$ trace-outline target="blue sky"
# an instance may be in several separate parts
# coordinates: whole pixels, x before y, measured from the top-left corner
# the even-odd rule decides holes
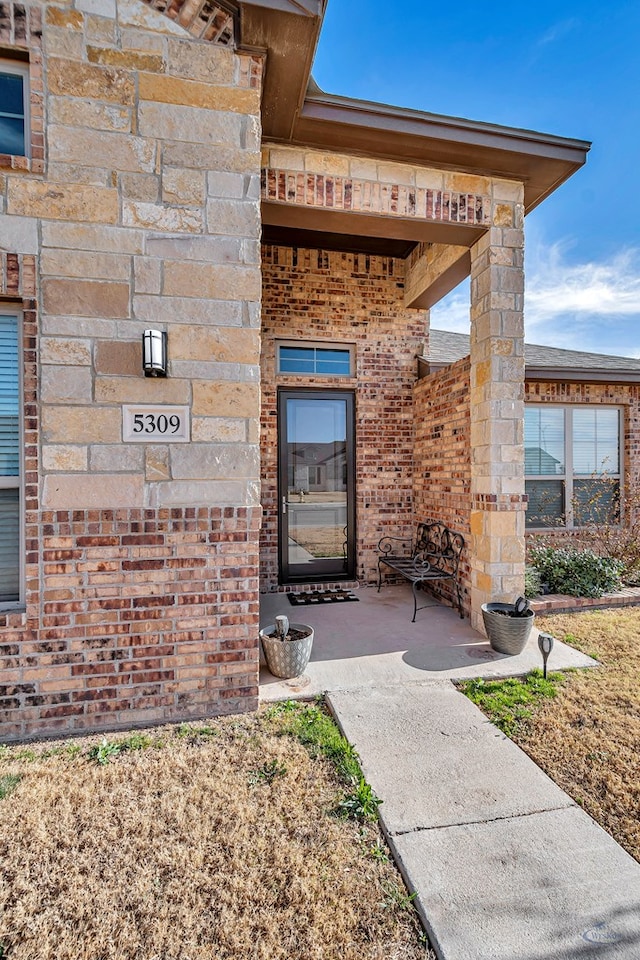
[[[314,67],[314,77],[324,91],[444,114],[593,141],[586,165],[526,218],[526,336],[529,342],[640,357],[640,198],[637,187],[640,160],[640,1],[538,0],[535,4],[495,1],[490,5],[464,0],[444,5],[426,0],[407,0],[402,4],[383,4],[369,0],[330,0]],[[432,326],[468,332],[468,286],[464,284],[432,310]]]

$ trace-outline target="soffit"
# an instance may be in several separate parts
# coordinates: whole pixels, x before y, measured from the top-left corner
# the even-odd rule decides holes
[[[357,233],[352,234],[308,229],[296,229],[286,226],[263,223],[262,242],[268,245],[296,247],[307,249],[319,249],[339,251],[349,253],[358,253],[389,257],[397,259],[405,259],[416,245],[414,241],[398,238],[367,236]]]
[[[262,105],[262,127],[265,138],[287,141],[291,138],[296,117],[300,111],[307,87],[324,14],[326,0],[253,0],[241,3],[240,18],[241,48],[264,52],[266,59]]]

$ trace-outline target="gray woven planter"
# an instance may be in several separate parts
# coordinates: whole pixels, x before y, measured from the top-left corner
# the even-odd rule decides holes
[[[534,612],[529,610],[525,616],[517,617],[507,616],[496,611],[514,611],[514,604],[495,602],[494,603],[482,604],[481,608],[485,629],[492,648],[501,653],[509,655],[517,655],[523,651],[528,641],[534,621]]]
[[[300,639],[283,641],[275,636],[275,625],[270,625],[260,631],[260,638],[268,668],[274,676],[285,679],[290,679],[300,676],[306,668],[310,658],[314,636],[313,628],[307,625],[295,623],[291,623],[289,628],[307,634]]]

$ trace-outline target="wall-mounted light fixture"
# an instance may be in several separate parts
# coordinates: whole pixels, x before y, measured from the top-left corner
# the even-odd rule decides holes
[[[150,377],[167,377],[167,333],[164,331],[149,329],[144,331],[142,338],[143,348],[143,368],[145,376]]]

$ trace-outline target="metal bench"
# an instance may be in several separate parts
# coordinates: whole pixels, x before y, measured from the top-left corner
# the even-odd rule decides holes
[[[412,583],[414,602],[413,623],[415,620],[417,611],[425,606],[418,607],[417,591],[424,585],[440,580],[451,580],[455,586],[460,617],[464,617],[458,573],[460,558],[465,542],[463,537],[439,522],[418,524],[415,538],[382,537],[378,544],[378,593],[382,582],[382,565],[386,565],[398,575]],[[396,544],[404,544],[406,548],[396,547]]]

